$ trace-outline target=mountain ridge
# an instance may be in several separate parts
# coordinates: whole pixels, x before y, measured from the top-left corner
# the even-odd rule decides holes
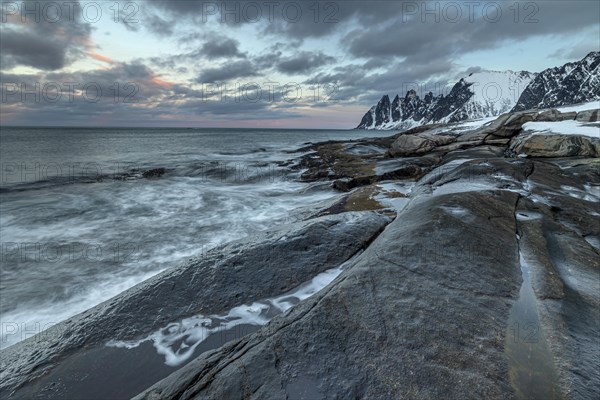
[[[493,71],[485,70],[474,72],[456,82],[447,95],[440,94],[436,96],[430,91],[421,99],[414,90],[408,90],[403,99],[397,94],[392,102],[386,93],[363,117],[356,129],[375,129],[382,130],[399,129],[404,130],[431,123],[449,123],[493,117],[509,112],[519,111],[531,108],[545,108],[572,104],[600,99],[600,52],[591,52],[581,60],[545,70],[540,73],[534,73],[526,71]]]
[[[512,111],[522,111],[535,108],[542,109],[586,102],[600,98],[600,52],[591,52],[580,61],[567,63],[559,67],[548,68],[540,73],[523,92]]]

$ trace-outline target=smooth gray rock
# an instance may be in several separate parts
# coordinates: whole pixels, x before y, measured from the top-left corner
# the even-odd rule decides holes
[[[592,157],[596,157],[600,156],[600,138],[596,138],[580,135],[539,134],[523,134],[512,139],[509,150],[517,154],[523,154],[532,157],[571,157],[575,156]]]
[[[579,122],[596,122],[600,121],[600,109],[596,109],[594,110],[588,110],[579,112],[576,116],[576,120]]]
[[[516,296],[520,282],[514,212],[518,194],[506,191],[471,192],[437,195],[430,184],[439,184],[437,178],[430,183],[423,183],[409,204],[354,264],[321,294],[274,321],[259,332],[196,360],[140,395],[138,399],[299,398],[323,399],[330,398],[403,398],[420,399],[443,398],[513,398],[513,392],[508,380],[507,366],[503,358],[505,323],[512,300]],[[301,390],[310,387],[308,395]]]
[[[572,120],[576,118],[577,112],[569,112],[563,113],[556,109],[550,109],[542,111],[535,117],[535,121],[541,121],[554,122],[568,120]]]
[[[430,139],[416,135],[401,135],[392,145],[390,149],[390,154],[395,157],[407,156],[423,154],[431,151],[436,147],[436,143]]]
[[[172,322],[192,315],[221,313],[237,306],[284,293],[328,269],[336,267],[367,246],[389,222],[390,218],[371,212],[361,212],[326,216],[272,230],[256,237],[238,241],[210,251],[203,257],[163,272],[101,304],[53,327],[46,331],[3,350],[1,354],[0,389],[3,397],[9,397],[14,390],[25,384],[50,373],[53,380],[46,385],[62,381],[60,376],[52,376],[52,370],[59,364],[68,364],[71,359],[78,360],[79,355],[91,349],[95,351],[111,351],[103,345],[110,339],[123,340],[140,339]],[[60,389],[48,397],[64,398]],[[82,367],[76,371],[84,379],[87,371]],[[80,393],[80,397],[90,397],[93,393]],[[15,397],[23,397],[17,392]]]
[[[439,146],[444,146],[456,141],[456,137],[451,135],[429,134],[427,132],[401,135],[393,142],[388,153],[394,157],[397,157],[419,155],[427,153]]]
[[[600,333],[600,317],[596,312],[600,303],[600,269],[598,253],[579,233],[598,234],[598,216],[585,222],[583,216],[594,208],[598,200],[584,198],[589,184],[600,185],[600,177],[588,159],[561,169],[553,164],[562,160],[544,162],[495,158],[477,158],[481,153],[478,148],[464,151],[420,180],[412,192],[410,203],[355,262],[327,288],[257,332],[200,357],[135,398],[140,399],[277,399],[382,398],[513,399],[518,393],[595,400],[600,394],[597,338]],[[524,331],[532,314],[539,315],[533,345]],[[519,290],[531,285],[535,294],[531,302],[522,306]],[[549,369],[534,370],[526,368],[531,360],[545,359]],[[522,280],[522,268],[530,269],[532,283]],[[569,211],[568,204],[582,206],[580,210]],[[517,315],[516,326],[509,325],[512,314]]]

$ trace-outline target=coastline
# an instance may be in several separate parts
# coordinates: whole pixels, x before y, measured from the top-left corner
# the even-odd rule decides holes
[[[600,331],[598,278],[600,271],[599,250],[587,238],[600,237],[597,208],[600,179],[597,172],[600,138],[524,134],[523,125],[531,121],[552,122],[577,118],[569,113],[532,111],[503,115],[486,126],[463,128],[459,126],[424,126],[389,137],[312,144],[298,151],[306,152],[293,167],[305,182],[331,182],[342,196],[316,212],[301,214],[304,220],[217,248],[202,259],[168,270],[57,326],[52,332],[43,333],[2,350],[2,398],[27,397],[31,380],[51,398],[65,395],[63,374],[72,373],[64,363],[72,359],[81,375],[104,353],[109,361],[138,350],[140,357],[150,357],[153,348],[117,349],[105,346],[109,340],[137,340],[172,322],[199,314],[210,315],[287,292],[327,270],[353,260],[332,283],[261,327],[198,352],[176,371],[164,370],[160,381],[140,393],[138,398],[302,398],[360,397],[379,398],[519,398],[522,387],[533,383],[516,379],[522,365],[507,356],[510,340],[522,343],[543,338],[547,343],[543,357],[551,359],[559,379],[557,397],[592,398],[600,394],[600,371],[592,366],[599,350],[593,344]],[[528,304],[539,316],[533,331],[520,319],[516,331],[507,325],[523,284],[530,284],[534,297]],[[553,375],[529,377],[543,388]],[[523,280],[523,259],[527,263],[532,280]],[[397,182],[414,185],[409,190]]]

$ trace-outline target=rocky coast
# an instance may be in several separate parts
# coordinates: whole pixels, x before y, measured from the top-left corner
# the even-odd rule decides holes
[[[308,144],[291,157],[290,169],[301,172],[300,180],[331,185],[341,194],[317,210],[302,210],[290,224],[209,251],[205,256],[170,269],[89,310],[2,351],[0,394],[4,398],[259,399],[564,399],[597,399],[600,395],[600,138],[597,106],[573,111],[561,109],[517,111],[478,123],[423,125],[390,137]]]

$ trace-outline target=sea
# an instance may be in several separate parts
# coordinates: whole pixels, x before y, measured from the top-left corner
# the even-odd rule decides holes
[[[215,247],[269,228],[292,222],[294,210],[309,207],[334,196],[334,191],[324,184],[317,189],[299,179],[300,171],[293,171],[288,167],[304,153],[295,151],[310,142],[380,136],[377,132],[357,130],[320,130],[145,128],[42,128],[0,127],[0,243],[0,291],[1,349],[17,343],[106,300],[164,270],[181,264]]]

